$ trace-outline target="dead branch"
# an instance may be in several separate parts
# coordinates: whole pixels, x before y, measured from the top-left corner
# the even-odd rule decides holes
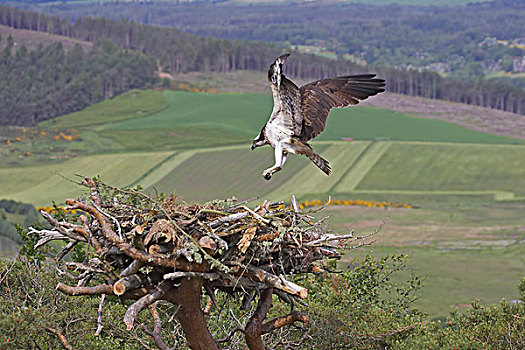
[[[123,278],[116,282],[113,286],[114,293],[115,295],[119,296],[123,295],[126,291],[139,288],[144,284],[144,277],[143,275],[133,274],[135,275],[128,276]]]
[[[293,311],[288,315],[276,318],[273,319],[265,323],[262,327],[262,334],[266,334],[285,326],[290,325],[296,322],[301,322],[306,325],[309,321],[309,317],[305,312]]]
[[[74,349],[69,343],[67,339],[59,330],[48,327],[46,327],[46,330],[55,335],[56,335],[60,342],[61,342],[63,347],[67,350],[74,350]]]
[[[174,273],[169,273],[164,275],[163,278],[166,280],[172,280],[184,277],[188,277],[188,278],[192,277],[201,278],[209,280],[215,280],[219,279],[221,275],[218,273],[209,273],[189,272],[172,272]]]
[[[163,341],[161,336],[162,324],[160,317],[156,308],[156,303],[148,306],[148,309],[154,321],[154,327],[151,331],[143,324],[141,324],[141,328],[150,336],[151,336],[157,346],[161,350],[170,350],[167,345]]]
[[[306,305],[303,301],[308,295],[307,289],[289,280],[298,274],[324,271],[324,260],[342,258],[338,248],[353,248],[372,243],[370,237],[382,229],[364,236],[338,235],[327,232],[324,228],[323,219],[317,220],[301,209],[294,196],[290,207],[266,200],[252,209],[243,202],[234,205],[210,204],[203,205],[179,203],[173,195],[161,202],[140,192],[120,189],[86,178],[83,183],[90,191],[88,198],[66,199],[67,210],[83,211],[82,215],[66,215],[59,221],[50,214],[43,212],[44,218],[53,226],[52,230],[32,230],[40,236],[38,247],[53,240],[68,240],[68,245],[57,255],[60,259],[79,243],[88,245],[85,263],[64,263],[66,269],[57,268],[62,275],[78,281],[77,287],[58,283],[57,289],[68,295],[102,295],[99,305],[97,334],[101,333],[104,295],[116,295],[123,299],[137,300],[126,310],[124,321],[130,330],[140,312],[162,298],[178,306],[177,317],[191,349],[220,349],[207,328],[201,301],[203,287],[210,298],[205,312],[215,305],[216,291],[222,291],[239,300],[243,308],[250,308],[252,299],[261,293],[256,311],[246,326],[232,330],[224,342],[243,329],[250,349],[263,349],[261,335],[298,322],[307,323],[307,315],[293,310],[295,303]],[[264,322],[271,304],[272,294],[276,294],[280,301],[290,304],[291,314]],[[149,307],[154,323],[153,331],[145,328],[160,349],[167,348],[160,338],[161,321],[154,307]]]
[[[68,286],[58,282],[56,289],[64,293],[72,296],[87,295],[113,294],[113,286],[106,284],[99,285],[92,287],[78,287]]]
[[[231,330],[227,336],[216,341],[219,343],[222,343],[231,341],[231,339],[236,332],[240,332],[245,333],[243,328],[239,326],[236,326],[235,328]]]
[[[284,291],[290,294],[299,296],[301,299],[306,299],[308,294],[308,290],[292,282],[287,281],[283,276],[276,276],[261,269],[250,266],[246,266],[244,270],[238,267],[232,268],[232,272],[236,275],[244,275],[252,280],[264,283],[270,287],[273,287]]]
[[[132,330],[133,324],[138,315],[143,309],[152,304],[163,297],[163,296],[169,289],[173,287],[173,282],[169,281],[161,281],[155,289],[151,291],[146,295],[142,297],[130,306],[126,312],[124,318],[124,322],[127,326],[127,330]]]
[[[104,302],[106,294],[102,294],[101,297],[99,304],[97,315],[97,328],[95,334],[95,336],[101,335],[100,334],[103,328],[102,319],[102,315]]]

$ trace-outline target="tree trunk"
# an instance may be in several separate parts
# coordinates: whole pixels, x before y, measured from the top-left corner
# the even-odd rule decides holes
[[[194,350],[220,350],[220,348],[215,340],[209,332],[203,313],[200,307],[202,286],[202,279],[198,278],[182,278],[179,288],[174,288],[163,296],[164,299],[180,307],[177,313],[177,317],[183,329],[187,341],[190,348]]]
[[[245,332],[245,337],[247,345],[250,350],[265,350],[266,348],[262,339],[263,331],[263,322],[266,317],[266,315],[272,306],[272,300],[273,288],[266,288],[261,294],[256,311],[250,319],[246,327]]]

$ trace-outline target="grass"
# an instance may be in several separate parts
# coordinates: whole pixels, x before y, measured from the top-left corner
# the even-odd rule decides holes
[[[362,190],[376,189],[385,190],[477,191],[496,190],[513,192],[521,196],[525,194],[525,162],[523,146],[516,146],[463,144],[459,146],[453,144],[403,143],[392,144],[392,145],[356,188]],[[345,188],[337,188],[339,192]]]
[[[464,308],[478,297],[484,303],[495,303],[504,297],[510,300],[517,298],[517,283],[523,275],[522,243],[525,239],[525,218],[522,214],[525,204],[513,205],[502,203],[482,204],[464,202],[459,206],[442,205],[438,208],[404,209],[392,209],[387,211],[383,209],[358,207],[327,207],[317,215],[323,216],[330,215],[329,226],[338,232],[346,232],[354,228],[358,236],[373,231],[388,216],[388,222],[376,236],[377,242],[372,246],[348,252],[343,260],[347,262],[371,252],[375,255],[383,255],[397,253],[408,253],[411,257],[412,269],[427,277],[418,305],[430,313],[432,317],[445,317],[451,304]]]
[[[64,202],[65,198],[80,195],[83,191],[82,187],[68,180],[79,180],[73,175],[94,176],[99,175],[107,182],[116,186],[125,186],[132,183],[157,164],[170,155],[169,151],[155,153],[136,153],[96,155],[71,159],[58,164],[54,164],[43,166],[11,168],[7,169],[0,169],[0,191],[2,198],[13,199],[38,205],[49,205],[54,201],[58,203]]]
[[[168,106],[161,91],[151,90],[135,90],[123,94],[111,99],[92,105],[81,111],[69,114],[40,123],[39,126],[42,129],[75,129],[100,125],[106,125],[124,120],[141,118],[146,115],[161,111]]]
[[[439,120],[433,119],[412,117],[404,114],[381,109],[356,106],[344,109],[336,109],[332,111],[327,123],[326,130],[319,136],[318,140],[335,140],[345,137],[351,137],[361,140],[367,140],[375,138],[387,138],[392,140],[407,141],[451,142],[514,144],[523,143],[523,141],[507,137],[484,133],[468,129],[464,127]]]
[[[428,276],[421,303],[435,317],[444,317],[450,304],[465,305],[478,297],[487,302],[496,302],[501,297],[516,298],[516,284],[523,271],[521,245],[525,238],[525,170],[523,159],[525,148],[518,140],[477,132],[437,120],[417,118],[381,109],[354,107],[334,111],[320,140],[312,143],[313,148],[331,163],[333,172],[328,178],[305,157],[291,155],[283,170],[266,182],[260,174],[274,163],[272,149],[267,147],[251,151],[249,145],[266,121],[271,110],[271,96],[263,94],[219,94],[164,91],[137,91],[91,107],[83,111],[40,124],[35,132],[22,132],[15,128],[0,132],[7,139],[14,139],[19,132],[22,141],[0,146],[0,192],[3,197],[44,205],[80,194],[83,189],[55,173],[70,179],[77,173],[88,176],[100,175],[104,181],[116,186],[142,185],[146,188],[179,195],[188,201],[203,201],[228,197],[288,200],[293,193],[300,199],[326,199],[330,194],[340,199],[357,199],[412,203],[421,209],[393,209],[388,212],[381,209],[358,207],[328,207],[319,214],[332,216],[328,221],[335,232],[347,232],[354,227],[357,233],[370,232],[389,216],[389,222],[377,237],[379,241],[372,248],[376,254],[407,252],[413,256],[413,263],[422,274]],[[54,140],[59,130],[77,129],[80,137],[74,141]],[[365,254],[364,250],[351,252],[346,259]],[[355,141],[341,141],[341,137],[354,137]],[[38,136],[41,130],[48,131],[48,136]],[[386,137],[390,140],[371,140],[378,137]]]
[[[264,169],[273,165],[273,153],[269,148],[253,151],[248,148],[237,148],[208,152],[197,152],[174,168],[171,172],[152,185],[159,190],[170,193],[174,192],[186,199],[204,201],[234,196],[241,198],[262,197],[282,186],[296,173],[300,173],[302,168],[308,164],[308,160],[292,156],[286,164],[286,171],[275,174],[271,181],[264,180],[261,174]]]

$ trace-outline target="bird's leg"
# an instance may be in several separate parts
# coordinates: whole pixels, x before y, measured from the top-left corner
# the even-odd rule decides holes
[[[263,176],[266,180],[270,180],[272,176],[275,172],[279,171],[284,164],[287,158],[287,152],[285,152],[280,148],[275,148],[275,163],[273,167],[267,169],[263,172]]]

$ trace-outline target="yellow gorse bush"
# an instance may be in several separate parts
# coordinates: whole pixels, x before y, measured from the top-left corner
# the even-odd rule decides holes
[[[377,208],[403,208],[410,209],[414,208],[413,205],[405,203],[395,203],[383,201],[372,201],[356,199],[333,199],[328,203],[322,201],[318,199],[314,199],[312,200],[307,200],[299,202],[300,209],[311,207],[316,207],[324,205],[331,206],[361,206]]]
[[[361,206],[373,208],[400,208],[413,209],[414,207],[413,205],[406,203],[400,203],[381,201],[372,201],[356,199],[332,199],[327,203],[322,201],[318,199],[308,200],[298,202],[300,209],[304,209],[309,207],[330,206]],[[38,211],[43,210],[49,213],[54,212],[56,208],[52,207],[41,206],[36,208]],[[284,207],[284,203],[275,207],[280,209]]]

